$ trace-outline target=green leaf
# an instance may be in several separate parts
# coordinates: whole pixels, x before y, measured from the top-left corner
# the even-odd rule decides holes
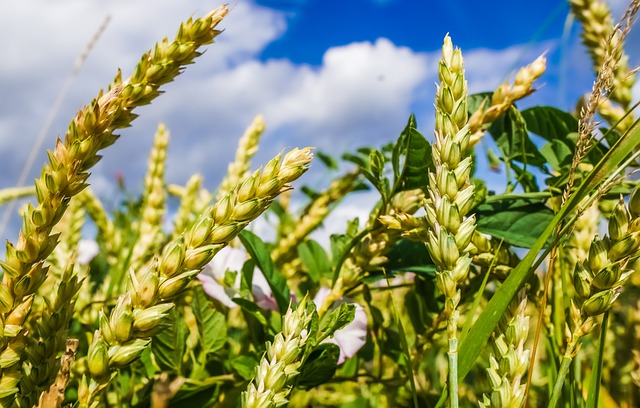
[[[380,152],[376,150],[371,150],[369,154],[369,160],[372,174],[374,175],[377,180],[381,179],[384,171],[385,159],[384,155]]]
[[[289,305],[290,297],[290,291],[284,277],[277,271],[268,249],[262,240],[250,231],[244,230],[238,235],[241,241],[255,262],[257,267],[261,270],[271,289],[277,304],[281,313],[285,313]]]
[[[224,315],[216,310],[210,303],[204,291],[201,286],[196,286],[193,290],[193,298],[192,309],[195,317],[200,338],[199,343],[205,355],[214,353],[220,350],[225,346],[227,338],[227,332],[226,321]]]
[[[343,328],[354,320],[356,308],[354,304],[341,303],[339,307],[329,312],[322,320],[319,328],[320,336],[318,340],[319,342],[331,336],[337,331]]]
[[[358,165],[360,172],[379,192],[383,198],[387,197],[390,189],[389,184],[389,180],[383,176],[385,157],[383,153],[373,148],[359,148],[358,151],[359,155],[347,153],[343,155],[343,158]]]
[[[297,382],[297,386],[308,389],[325,383],[332,378],[336,370],[340,354],[340,350],[337,345],[330,343],[324,343],[317,346],[309,355],[301,367]]]
[[[308,240],[298,245],[297,247],[298,253],[303,264],[309,273],[309,275],[313,282],[318,283],[322,277],[331,277],[332,265],[326,252],[322,246],[313,240]]]
[[[394,147],[392,155],[392,163],[394,172],[395,184],[394,193],[402,191],[420,188],[426,189],[428,182],[428,175],[429,169],[432,165],[432,159],[431,146],[424,136],[417,131],[416,126],[415,117],[412,113],[407,124],[397,141]]]
[[[262,309],[253,302],[246,299],[240,298],[232,298],[232,301],[239,305],[241,309],[253,316],[257,319],[259,323],[266,327],[267,325],[267,320],[263,313],[262,314]]]
[[[573,156],[573,151],[565,142],[558,140],[554,140],[545,144],[540,150],[540,152],[546,160],[551,169],[557,172],[568,171],[571,165]]]
[[[400,239],[396,244],[392,246],[389,252],[386,256],[389,260],[384,264],[384,268],[391,271],[400,270],[413,270],[414,267],[418,267],[415,269],[421,269],[426,266],[430,269],[429,267],[434,265],[423,242],[417,242],[406,239]]]
[[[506,113],[498,118],[491,126],[488,130],[494,139],[498,147],[502,153],[505,161],[515,161],[529,165],[533,165],[540,168],[544,168],[545,160],[528,136],[526,123],[517,108],[511,107]]]
[[[578,120],[571,114],[553,107],[545,106],[537,106],[525,110],[520,113],[526,124],[528,130],[540,136],[549,141],[558,140],[566,141],[569,134],[578,132]]]
[[[470,117],[481,105],[484,101],[483,111],[489,108],[493,93],[491,92],[482,92],[474,94],[468,96],[467,101],[467,109]]]
[[[638,145],[640,140],[640,123],[636,121],[631,129],[618,140],[588,175],[577,189],[565,203],[536,241],[522,260],[511,272],[508,277],[497,290],[460,345],[458,373],[459,379],[463,379],[470,370],[478,356],[486,345],[489,338],[514,296],[531,275],[542,260],[546,253],[539,257],[541,252],[561,221],[586,197],[591,193],[605,180],[619,169],[620,165]]]
[[[337,170],[338,168],[338,160],[337,160],[333,157],[323,152],[317,150],[314,152],[314,156],[322,162],[328,169],[333,170]]]
[[[258,365],[259,361],[255,356],[251,355],[242,355],[235,357],[228,362],[232,369],[241,377],[246,380],[250,380],[254,378],[255,374],[255,367]]]
[[[162,371],[168,371],[180,375],[188,330],[183,317],[173,308],[166,318],[169,323],[165,329],[152,338],[151,349],[156,362]]]
[[[541,202],[536,200],[515,199],[517,200],[503,200],[480,205],[476,211],[477,222],[476,229],[481,232],[501,239],[514,246],[524,248],[531,248],[541,234],[550,223],[554,216],[553,212]]]
[[[521,114],[527,125],[527,129],[531,132],[554,144],[553,146],[543,147],[547,154],[542,154],[549,160],[548,154],[550,149],[554,152],[559,159],[566,159],[566,150],[574,153],[578,134],[578,120],[572,115],[556,108],[545,106],[540,106],[527,109],[521,112]],[[595,164],[599,162],[608,149],[608,148],[601,143],[597,143],[589,152],[584,160],[587,163]],[[564,171],[565,167],[561,167],[555,171]],[[613,145],[615,141],[610,141],[610,145]]]

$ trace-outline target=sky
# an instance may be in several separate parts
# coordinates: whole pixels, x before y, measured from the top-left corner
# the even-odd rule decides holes
[[[116,188],[116,176],[121,175],[132,190],[140,189],[156,126],[163,121],[171,133],[166,175],[168,182],[182,184],[196,171],[204,175],[207,188],[214,189],[224,175],[240,135],[256,114],[264,114],[267,128],[254,163],[256,167],[285,148],[311,146],[335,156],[362,146],[380,146],[397,138],[411,112],[416,114],[419,130],[432,141],[436,71],[442,40],[447,32],[462,50],[470,92],[491,91],[544,51],[549,59],[548,70],[539,82],[538,91],[520,106],[549,105],[571,110],[579,96],[589,91],[594,77],[584,48],[580,45],[578,26],[570,18],[567,2],[556,0],[521,1],[403,0],[239,0],[229,4],[231,12],[219,26],[225,29],[212,46],[152,104],[137,110],[140,115],[131,128],[123,130],[119,141],[103,153],[104,159],[93,169],[90,181],[97,193],[108,201]],[[63,135],[72,116],[112,80],[119,66],[127,77],[142,53],[163,37],[173,37],[181,20],[201,15],[221,4],[215,1],[157,1],[37,0],[27,1],[9,0],[0,5],[0,113],[0,188],[15,186],[23,165],[74,63],[107,15],[111,18],[106,30],[95,44],[54,119],[27,180],[39,175],[46,148],[53,148],[56,135]],[[322,165],[316,164],[300,182],[320,187],[331,181]],[[632,66],[640,63],[640,50],[629,46],[638,43],[638,32],[632,32],[628,47]],[[341,221],[362,208],[362,201],[350,200],[337,218]],[[616,0],[611,3],[615,17],[621,16],[626,2]]]

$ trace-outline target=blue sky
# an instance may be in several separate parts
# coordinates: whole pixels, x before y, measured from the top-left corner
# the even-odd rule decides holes
[[[265,114],[267,129],[255,163],[256,167],[284,148],[314,146],[333,155],[364,145],[381,145],[397,138],[411,111],[416,114],[421,132],[431,139],[437,61],[443,36],[448,32],[464,53],[470,92],[490,91],[545,51],[550,67],[539,83],[539,90],[523,105],[548,104],[570,109],[581,94],[589,91],[593,79],[591,64],[579,42],[577,25],[568,23],[568,4],[558,0],[521,1],[399,0],[240,0],[229,5],[233,10],[221,25],[225,30],[214,45],[152,104],[137,111],[142,115],[114,146],[108,149],[90,179],[98,194],[108,198],[115,188],[115,174],[123,174],[130,188],[140,188],[156,124],[164,121],[171,132],[167,177],[171,183],[184,183],[193,172],[203,173],[207,187],[214,189],[224,174],[239,136],[257,113]],[[74,61],[107,14],[112,19],[72,86],[43,144],[51,149],[57,134],[63,134],[69,121],[81,105],[86,103],[110,82],[119,66],[127,76],[141,54],[164,36],[173,36],[181,20],[216,7],[221,3],[201,0],[159,0],[154,2],[117,0],[107,2],[94,0],[11,1],[0,4],[0,56],[0,167],[0,187],[15,186],[20,170]],[[319,187],[330,182],[321,166],[316,165],[302,182]],[[43,148],[28,180],[38,175],[45,157]],[[344,207],[344,218],[362,206],[357,200]],[[623,13],[624,1],[613,1],[614,17]],[[638,47],[629,49],[632,64],[640,63]],[[638,34],[633,32],[628,44],[637,44]]]

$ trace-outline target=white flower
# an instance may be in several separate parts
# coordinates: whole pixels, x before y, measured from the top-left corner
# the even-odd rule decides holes
[[[248,258],[247,252],[242,248],[235,248],[228,246],[218,252],[211,261],[198,276],[199,279],[202,283],[205,293],[221,302],[224,305],[230,308],[237,307],[236,303],[232,301],[232,297],[237,297],[239,291],[241,279],[241,271],[244,264]],[[252,291],[256,304],[263,309],[267,309],[278,311],[277,304],[266,279],[258,267],[254,269],[252,284]],[[234,284],[231,288],[223,286],[224,276],[227,271],[233,271],[237,272],[236,278]]]
[[[336,331],[331,338],[325,340],[324,342],[329,342],[337,345],[340,350],[340,354],[338,364],[342,364],[348,358],[352,357],[363,347],[366,342],[367,334],[367,324],[368,322],[366,312],[362,306],[353,302],[348,302],[355,305],[356,309],[354,319],[342,329]],[[318,291],[314,299],[315,305],[321,305],[330,292],[330,289],[322,287]]]
[[[76,261],[78,264],[85,265],[89,264],[91,260],[97,256],[99,252],[99,248],[98,243],[94,240],[88,240],[84,239],[79,241],[77,249],[77,254]]]

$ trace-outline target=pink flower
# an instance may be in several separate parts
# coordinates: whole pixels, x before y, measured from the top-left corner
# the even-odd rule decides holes
[[[238,306],[231,298],[239,296],[239,292],[241,277],[241,271],[244,264],[248,258],[247,252],[242,248],[235,248],[228,246],[218,252],[211,261],[198,276],[203,286],[204,291],[210,296],[230,308]],[[256,304],[263,309],[267,309],[278,311],[277,304],[270,288],[262,272],[256,267],[254,271],[252,285],[252,291]],[[223,287],[224,277],[227,271],[232,271],[237,272],[236,278],[233,287]]]
[[[349,302],[355,305],[355,315],[353,320],[343,328],[335,332],[332,337],[325,340],[324,342],[329,342],[337,345],[340,349],[340,354],[338,364],[342,364],[348,358],[352,357],[363,347],[366,342],[367,334],[367,324],[368,322],[366,313],[363,307],[357,303]],[[321,305],[330,292],[330,289],[321,287],[313,300],[316,305]]]

